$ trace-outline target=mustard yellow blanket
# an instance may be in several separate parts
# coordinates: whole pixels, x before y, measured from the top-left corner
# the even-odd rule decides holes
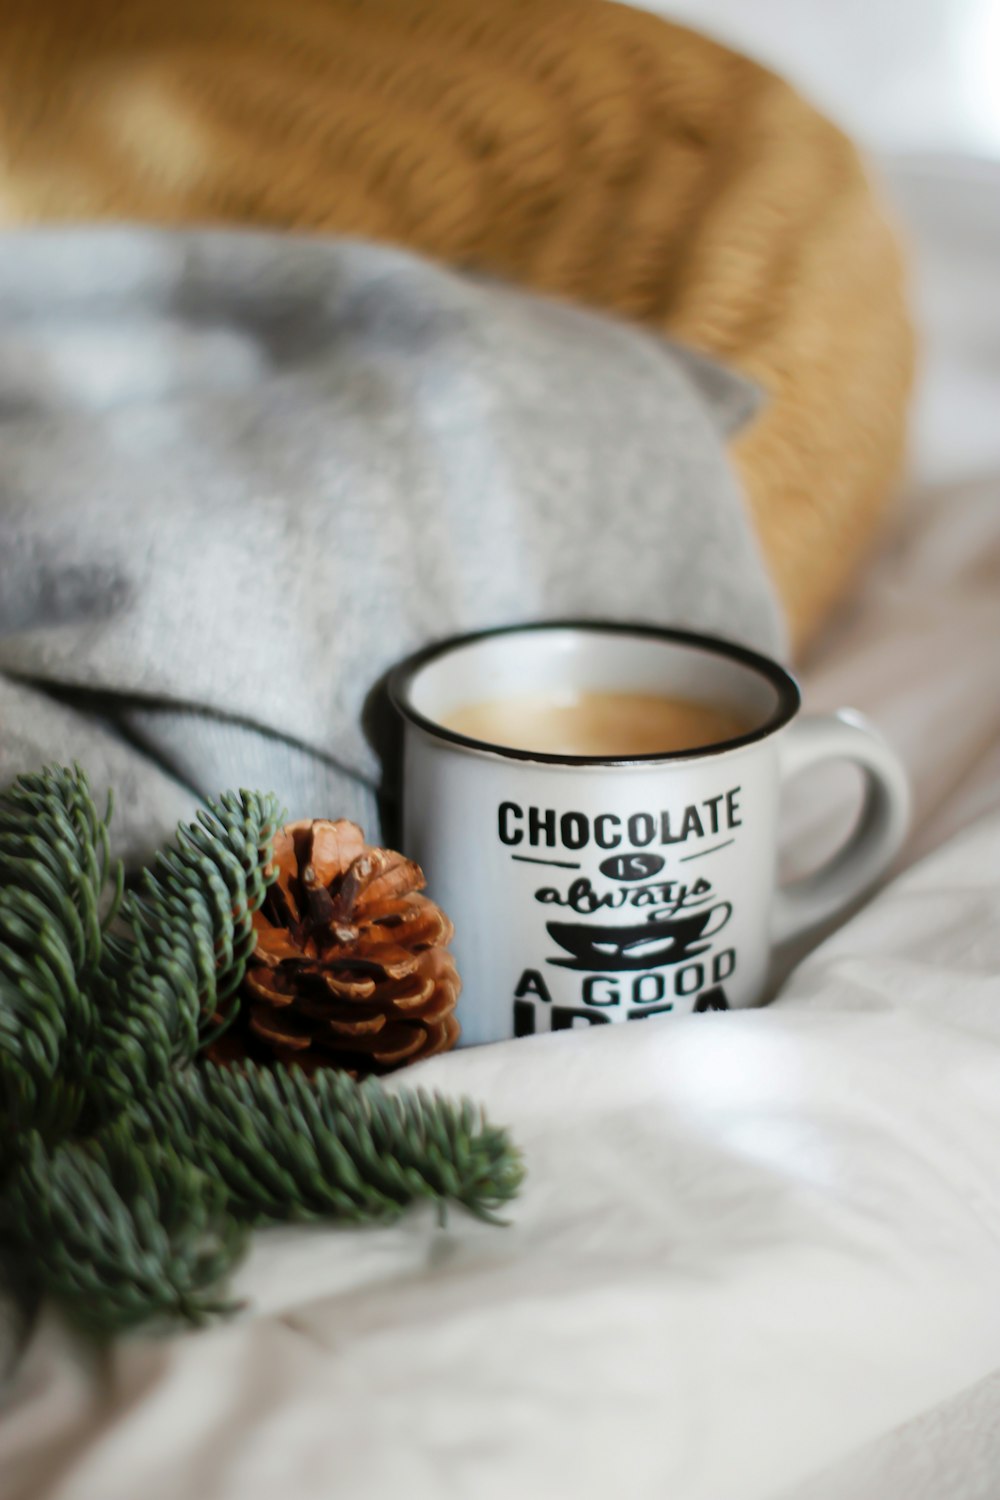
[[[163,0],[6,0],[0,32],[0,223],[122,217],[163,223],[232,222],[343,232],[395,241],[455,264],[489,268],[518,281],[641,321],[724,358],[766,388],[769,403],[733,451],[796,640],[802,641],[840,596],[872,536],[899,461],[912,354],[897,245],[851,143],[781,80],[744,58],[680,27],[602,0]]]

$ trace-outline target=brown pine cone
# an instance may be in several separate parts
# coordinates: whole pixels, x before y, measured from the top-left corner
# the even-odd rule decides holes
[[[357,1076],[382,1073],[453,1047],[461,1030],[453,1013],[461,985],[447,945],[453,934],[453,925],[431,899],[419,893],[426,883],[420,868],[397,852],[366,846],[361,829],[349,821],[314,820],[288,824],[276,837],[273,858],[278,874],[254,920],[257,942],[242,985],[240,1017],[208,1052],[216,1061],[233,1062],[244,1054],[296,1065],[311,1073],[321,1067],[339,1067]]]

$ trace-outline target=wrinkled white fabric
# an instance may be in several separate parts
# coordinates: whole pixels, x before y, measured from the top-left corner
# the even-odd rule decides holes
[[[868,906],[811,953],[767,1010],[554,1034],[437,1058],[399,1081],[471,1094],[514,1133],[530,1174],[505,1230],[454,1215],[443,1229],[422,1212],[387,1230],[275,1231],[259,1237],[238,1282],[248,1308],[237,1321],[194,1336],[127,1342],[97,1362],[48,1315],[34,1332],[0,1426],[0,1493],[8,1500],[253,1500],[407,1496],[407,1500],[605,1500],[797,1500],[988,1499],[997,1481],[982,1456],[1000,1409],[1000,1255],[1000,422],[1000,300],[984,295],[1000,258],[1000,195],[974,179],[930,168],[897,173],[898,202],[919,237],[928,365],[921,399],[917,473],[880,562],[805,674],[809,707],[850,701],[871,713],[910,763],[919,820],[901,871]],[[789,799],[795,865],[807,864],[833,835],[840,788]]]

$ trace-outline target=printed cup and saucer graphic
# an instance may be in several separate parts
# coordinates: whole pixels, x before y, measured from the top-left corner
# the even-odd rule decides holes
[[[776,662],[725,640],[641,624],[559,621],[482,632],[438,643],[408,658],[390,675],[389,694],[403,722],[403,848],[424,867],[430,892],[456,924],[454,950],[464,986],[458,1012],[466,1045],[545,1031],[754,1005],[762,996],[772,946],[828,918],[857,898],[888,867],[904,836],[910,800],[903,766],[875,730],[858,715],[799,716],[800,696],[793,678]],[[468,704],[565,690],[676,696],[737,711],[746,732],[707,747],[630,757],[556,755],[490,744],[450,730],[443,721]],[[860,819],[836,854],[819,871],[785,888],[777,884],[778,800],[782,781],[827,759],[848,759],[861,767],[866,789]]]
[[[551,964],[579,970],[606,971],[647,970],[684,962],[706,951],[710,946],[708,941],[728,919],[732,911],[731,903],[725,902],[706,911],[677,918],[649,918],[643,923],[619,926],[550,922],[546,924],[549,933],[572,957],[548,959]],[[721,913],[723,918],[709,931],[708,921]]]

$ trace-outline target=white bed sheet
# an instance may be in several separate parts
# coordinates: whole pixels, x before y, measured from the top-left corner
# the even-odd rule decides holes
[[[996,1496],[1000,1487],[1000,1299],[1000,174],[960,164],[908,163],[893,170],[895,198],[919,245],[919,299],[927,343],[911,483],[877,567],[807,665],[807,704],[817,709],[849,701],[869,712],[907,757],[916,787],[917,825],[895,880],[805,960],[768,1010],[544,1037],[456,1054],[421,1067],[419,1082],[478,1097],[523,1145],[531,1175],[504,1231],[454,1216],[443,1230],[422,1212],[385,1231],[277,1231],[260,1236],[239,1280],[250,1307],[238,1321],[195,1336],[126,1343],[97,1362],[46,1316],[31,1342],[0,1427],[0,1493],[8,1500],[272,1500],[406,1495],[408,1500],[598,1500],[733,1500]],[[816,855],[842,814],[838,784],[790,802],[796,864]]]

